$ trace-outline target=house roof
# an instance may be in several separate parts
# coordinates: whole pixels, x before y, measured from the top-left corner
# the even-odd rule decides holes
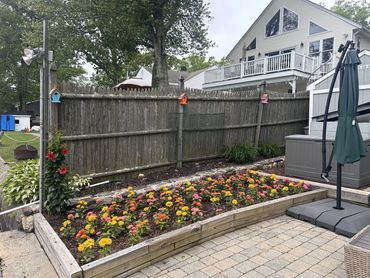
[[[334,12],[327,8],[313,2],[309,0],[298,0],[304,2],[319,9],[348,23],[352,25],[356,28],[363,30],[368,33],[370,34],[370,30],[363,26],[349,19]],[[226,57],[229,58],[230,55],[239,44],[249,32],[257,23],[262,16],[276,0],[271,0],[270,2],[254,22],[235,45],[231,50]]]
[[[178,71],[172,70],[168,70],[168,82],[170,83],[174,83],[178,84],[179,82],[180,72]],[[144,67],[146,70],[152,74],[152,68],[146,67]],[[188,72],[184,72],[183,75],[185,79],[189,76],[189,74]]]

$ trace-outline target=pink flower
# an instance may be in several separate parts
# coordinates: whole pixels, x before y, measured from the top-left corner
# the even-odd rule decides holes
[[[54,154],[51,150],[49,153],[48,151],[47,157],[48,159],[54,161],[56,158],[55,152]]]
[[[70,220],[74,220],[75,218],[76,217],[72,214],[68,214],[67,219]]]
[[[310,185],[306,184],[303,184],[303,188],[306,190],[309,190],[310,189]]]

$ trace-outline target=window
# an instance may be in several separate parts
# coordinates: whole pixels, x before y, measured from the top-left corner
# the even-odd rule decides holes
[[[254,56],[249,56],[248,59],[248,61],[254,61],[255,60],[255,56],[253,55]]]
[[[279,33],[280,19],[280,10],[279,10],[268,23],[266,26],[266,30],[265,33],[266,37],[270,37],[278,34]]]
[[[330,62],[332,59],[334,44],[334,38],[328,38],[326,39],[321,40],[323,41],[318,41],[310,42],[309,47],[309,55],[312,57],[318,57],[322,64],[323,63]]]
[[[19,124],[19,120],[15,120],[15,124]]]
[[[331,60],[333,53],[334,38],[327,38],[329,39],[324,39],[323,42],[322,59],[322,63],[325,63]]]
[[[295,30],[298,28],[298,15],[295,13],[285,8],[284,7],[283,16],[283,32],[285,32]]]
[[[256,38],[254,38],[254,39],[249,45],[246,49],[246,51],[247,51],[251,50],[256,49]]]
[[[313,41],[315,42],[310,42],[309,47],[309,56],[314,57],[318,57],[320,54],[320,41]]]
[[[280,53],[283,54],[290,53],[296,49],[294,48],[289,49],[281,50]]]
[[[309,27],[309,35],[311,35],[327,31],[326,29],[316,24],[311,21],[310,20]]]
[[[278,51],[273,51],[275,52],[270,52],[265,54],[265,56],[269,57],[274,56],[276,56],[280,54],[280,52]]]

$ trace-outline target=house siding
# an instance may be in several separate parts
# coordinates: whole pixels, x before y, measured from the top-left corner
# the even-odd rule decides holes
[[[297,53],[308,55],[309,51],[309,42],[334,37],[334,52],[336,52],[340,44],[345,43],[347,39],[352,39],[353,30],[355,26],[320,9],[302,0],[273,0],[266,10],[261,15],[249,30],[230,53],[228,57],[232,63],[238,63],[240,58],[254,55],[256,59],[264,57],[266,53],[295,47]],[[265,26],[282,6],[298,14],[299,20],[298,29],[290,32],[282,33],[272,37],[265,37]],[[309,36],[309,22],[312,21],[317,24],[329,31]],[[257,49],[244,52],[243,47],[247,47],[255,37],[257,40]],[[362,40],[360,44],[368,45],[367,40]],[[337,52],[335,56],[340,56]],[[303,47],[300,46],[303,42]]]

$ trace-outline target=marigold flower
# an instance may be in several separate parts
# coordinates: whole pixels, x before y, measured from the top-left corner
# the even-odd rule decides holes
[[[98,243],[101,248],[102,246],[102,248],[108,245],[111,245],[112,243],[112,239],[110,238],[103,238],[101,239],[100,239]]]
[[[166,204],[166,207],[170,207],[169,208],[173,206],[173,203],[171,201],[167,201],[169,202],[166,202],[165,206]]]
[[[239,202],[235,199],[233,199],[232,202],[233,205],[237,205],[238,203]]]
[[[86,249],[85,248],[83,244],[79,244],[77,250],[78,248],[78,252],[82,252]]]
[[[176,213],[177,216],[181,216],[182,215],[182,211],[181,210],[177,210]]]
[[[286,186],[285,186],[281,189],[284,191],[288,191],[290,189]]]

